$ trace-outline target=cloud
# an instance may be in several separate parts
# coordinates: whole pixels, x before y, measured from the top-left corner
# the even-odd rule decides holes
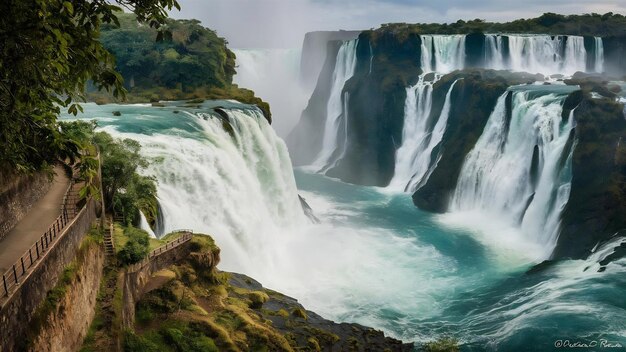
[[[473,1],[468,0],[266,0],[179,0],[183,11],[170,14],[176,18],[195,18],[201,20],[205,26],[216,29],[220,35],[226,37],[233,47],[246,48],[294,48],[300,46],[305,32],[317,30],[364,29],[379,27],[381,23],[402,22],[453,22],[459,19],[470,19],[479,18],[494,21],[501,21],[523,18],[534,17],[548,11],[566,14],[587,13],[592,12],[603,13],[611,11],[618,13],[626,13],[626,0],[600,0],[596,1],[584,0],[488,0]]]

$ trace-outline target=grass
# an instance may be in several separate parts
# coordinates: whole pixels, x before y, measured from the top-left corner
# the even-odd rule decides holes
[[[113,234],[116,253],[120,251],[129,240],[129,237],[125,234],[127,227],[115,222],[114,227],[114,232]],[[149,252],[177,239],[182,236],[182,233],[171,233],[164,236],[160,239],[149,237]],[[136,230],[145,232],[147,234],[145,231],[134,228]],[[212,242],[212,238],[210,241]]]

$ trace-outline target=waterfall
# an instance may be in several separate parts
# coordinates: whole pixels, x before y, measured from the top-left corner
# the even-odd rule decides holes
[[[566,150],[570,133],[574,127],[573,110],[566,122],[561,120],[562,104],[567,94],[554,93],[542,94],[528,90],[512,88],[499,98],[482,134],[472,151],[466,157],[450,205],[450,210],[454,212],[475,211],[485,214],[491,219],[503,219],[511,225],[520,229],[525,240],[537,244],[543,253],[538,254],[541,259],[547,259],[555,246],[558,235],[561,211],[569,199],[571,176],[571,155],[574,149]],[[512,111],[508,112],[506,108],[507,94],[512,94]]]
[[[595,37],[594,39],[595,47],[594,49],[595,53],[594,68],[595,72],[600,73],[604,72],[604,52],[603,41],[601,37]]]
[[[327,111],[323,137],[322,148],[315,159],[311,166],[316,170],[323,171],[337,159],[336,153],[338,148],[340,135],[341,121],[346,119],[344,111],[343,94],[343,89],[346,82],[353,76],[356,65],[356,51],[358,39],[343,42],[337,55],[335,69],[333,74],[332,83],[329,99],[327,105]]]
[[[493,69],[499,70],[506,69],[505,62],[504,49],[503,38],[501,35],[487,34],[485,36],[485,59],[486,67]]]
[[[584,46],[584,38],[580,36],[560,36],[538,35],[508,35],[509,42],[510,62],[509,68],[514,71],[524,71],[534,73],[551,74],[558,73],[567,75],[571,75],[578,71],[586,71],[586,52]]]
[[[440,76],[435,76],[435,81],[431,82],[425,81],[423,73],[415,86],[407,88],[407,97],[405,103],[404,123],[402,145],[397,151],[393,177],[387,189],[402,191],[415,191],[419,186],[423,185],[434,169],[437,160],[433,160],[432,153],[435,147],[441,142],[446,128],[451,106],[451,93],[457,81],[453,82],[447,92],[442,110],[434,125],[430,120],[433,86]]]
[[[158,130],[150,134],[122,133],[112,128],[104,129],[117,137],[136,139],[142,145],[141,154],[152,161],[145,173],[156,177],[158,194],[162,210],[166,233],[179,228],[190,228],[197,232],[213,235],[225,254],[222,265],[225,269],[251,273],[260,263],[271,272],[273,263],[277,260],[272,254],[282,235],[308,222],[301,207],[287,149],[284,143],[275,133],[260,111],[248,109],[223,109],[223,116],[198,112],[173,114],[159,120],[168,123],[181,123],[185,130],[178,127]]]
[[[421,35],[421,65],[423,72],[435,72],[446,73],[463,68],[465,63],[465,35]]]
[[[157,237],[152,229],[149,224],[145,215],[142,211],[139,212],[140,218],[139,227],[140,229],[145,231],[153,238],[157,238]]]

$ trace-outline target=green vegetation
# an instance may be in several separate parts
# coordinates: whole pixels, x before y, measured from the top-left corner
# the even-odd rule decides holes
[[[476,19],[468,21],[460,20],[456,22],[447,24],[435,23],[425,23],[413,24],[399,23],[385,24],[373,32],[380,33],[390,32],[407,36],[412,33],[419,34],[457,34],[480,33],[523,33],[546,34],[560,34],[594,36],[626,36],[626,17],[620,14],[607,13],[603,15],[595,13],[580,15],[561,15],[553,13],[544,13],[541,17],[529,19],[521,19],[510,22],[502,23],[487,22],[480,19]]]
[[[121,265],[128,265],[137,263],[146,258],[150,250],[149,247],[150,242],[149,239],[149,235],[144,231],[131,227],[126,227],[124,230],[124,235],[126,238],[125,244],[118,243],[118,248],[122,248],[117,252],[117,259]]]
[[[140,210],[144,213],[149,224],[153,226],[156,222],[158,211],[158,201],[156,197],[156,180],[152,177],[139,175],[137,170],[147,167],[149,163],[139,154],[141,147],[139,143],[131,139],[118,140],[103,132],[95,132],[96,122],[74,121],[60,123],[63,133],[69,138],[74,141],[84,150],[93,144],[100,152],[103,194],[107,210],[123,218],[124,224],[138,224],[140,219]],[[97,169],[97,162],[93,164],[93,158],[83,158],[80,165],[86,165],[80,169],[85,169],[85,177],[93,178],[94,169]]]
[[[77,155],[78,151],[75,144],[58,131],[57,118],[61,108],[68,108],[69,113],[77,113],[81,108],[75,102],[83,100],[83,94],[86,83],[91,80],[97,89],[109,89],[117,96],[123,96],[122,76],[113,69],[113,57],[98,40],[101,25],[118,23],[117,16],[121,11],[120,5],[134,12],[140,22],[147,22],[151,28],[158,28],[165,22],[167,11],[179,6],[176,0],[126,0],[104,1],[75,0],[71,1],[55,0],[7,0],[0,2],[0,43],[0,126],[0,169],[28,173],[46,168],[58,160]]]
[[[123,76],[127,93],[125,97],[128,102],[156,102],[160,100],[215,99],[233,99],[246,103],[258,105],[269,120],[270,116],[269,105],[256,97],[252,91],[240,88],[231,82],[235,72],[235,54],[227,48],[226,40],[218,36],[214,31],[204,27],[196,20],[167,20],[164,27],[168,34],[161,41],[154,41],[159,33],[156,29],[140,25],[133,14],[118,15],[120,26],[106,25],[102,27],[100,42],[116,57],[115,67]],[[116,98],[104,92],[96,92],[95,88],[88,93],[89,99],[101,103],[114,102]]]
[[[456,352],[460,351],[457,339],[444,337],[438,340],[426,343],[422,346],[421,350],[427,352]]]

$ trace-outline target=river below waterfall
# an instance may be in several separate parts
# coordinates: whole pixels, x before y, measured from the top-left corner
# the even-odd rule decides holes
[[[538,351],[557,349],[559,341],[590,343],[603,340],[626,345],[626,258],[612,262],[600,273],[598,263],[626,239],[619,239],[598,249],[586,260],[563,261],[528,273],[537,263],[536,249],[519,241],[514,229],[490,223],[489,219],[476,219],[476,227],[455,213],[437,215],[421,211],[412,204],[410,195],[378,188],[351,185],[300,169],[292,172],[286,147],[263,118],[253,109],[223,102],[232,131],[227,133],[218,117],[202,113],[207,107],[154,107],[142,105],[105,105],[86,104],[81,119],[97,119],[100,128],[119,138],[132,138],[142,143],[142,152],[153,164],[143,172],[157,178],[166,231],[181,227],[211,234],[222,249],[221,269],[242,272],[260,280],[265,286],[297,298],[304,306],[332,320],[359,323],[376,328],[405,341],[428,341],[444,336],[457,337],[463,350]],[[322,223],[314,225],[304,217],[297,202],[298,193],[306,199]],[[112,111],[120,111],[122,116],[114,116]]]

